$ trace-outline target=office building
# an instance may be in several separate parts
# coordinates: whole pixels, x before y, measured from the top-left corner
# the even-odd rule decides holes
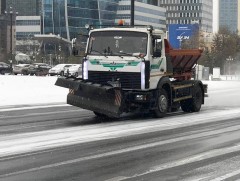
[[[86,32],[85,24],[91,24],[95,26],[100,26],[106,24],[110,25],[115,23],[116,13],[118,4],[118,0],[50,0],[52,1],[47,0],[43,0],[42,19],[43,17],[43,34],[47,34],[51,33],[70,40],[75,37],[82,32]]]
[[[136,0],[136,1],[144,3],[153,5],[157,6],[158,5],[158,1],[156,0]]]
[[[12,59],[14,59],[14,57],[17,53],[22,52],[26,52],[34,41],[33,40],[29,40],[29,35],[30,33],[34,34],[37,33],[37,34],[41,33],[40,17],[41,7],[41,0],[1,0],[1,5],[5,5],[2,7],[2,11],[5,10],[9,11],[7,16],[11,16],[9,14],[10,10],[9,12],[10,7],[12,7],[14,16],[14,28],[12,42],[13,40],[12,46],[13,44],[13,52]],[[36,15],[38,20],[38,25],[36,25]],[[35,26],[34,32],[33,30],[33,26]],[[15,21],[17,24],[17,26],[15,26]],[[29,51],[26,53],[28,54],[31,52]]]
[[[42,35],[36,35],[35,37],[40,41],[43,46],[42,50],[43,54],[51,55],[51,59],[53,59],[53,55],[59,55],[61,48],[61,53],[69,51],[70,41],[81,33],[86,34],[88,30],[84,27],[87,23],[96,27],[102,27],[106,25],[115,25],[118,19],[124,19],[127,24],[130,20],[130,0],[123,1],[117,0],[42,0]],[[135,24],[150,24],[158,28],[162,29],[166,29],[166,24],[165,9],[161,7],[156,6],[157,1],[153,0],[139,0],[135,2]],[[56,57],[56,62],[62,62],[60,58]]]
[[[10,6],[14,8],[18,13],[19,16],[39,16],[41,11],[41,0],[6,0],[6,8],[10,7]]]
[[[41,17],[39,16],[17,16],[16,19],[16,51],[19,52],[27,54],[32,56],[37,53],[39,43],[38,41],[34,39],[34,35],[41,34]]]
[[[4,12],[6,9],[6,0],[0,0],[0,14],[4,14]]]
[[[239,32],[240,28],[240,0],[234,0],[228,1],[230,0],[219,0],[219,28],[224,27],[228,28],[230,31],[235,32]]]
[[[2,8],[3,12],[0,16],[0,60],[4,61],[8,63],[9,60],[13,60],[14,58],[16,41],[15,37],[16,27],[15,29],[16,16],[16,12],[14,8],[5,8],[5,1],[2,0],[1,3]]]
[[[133,4],[135,5],[134,10],[135,8],[134,19],[134,24],[137,25],[151,25],[155,28],[159,29],[166,30],[166,10],[165,8],[149,4],[147,4],[143,1],[137,1]],[[124,20],[125,24],[128,25],[130,24],[131,14],[131,2],[130,0],[126,0],[124,1],[120,1],[119,4],[117,13],[116,22],[121,19]]]
[[[201,31],[210,32],[212,32],[212,28],[213,14],[212,15],[213,9],[213,0],[158,0],[159,6],[164,7],[166,8],[166,12],[167,24],[195,24],[195,23],[199,24],[199,27]]]
[[[8,34],[8,30],[7,26],[8,20],[7,22],[6,16],[0,15],[0,62],[5,62],[7,59],[7,54],[9,51],[10,46],[9,48],[8,38],[10,35]]]

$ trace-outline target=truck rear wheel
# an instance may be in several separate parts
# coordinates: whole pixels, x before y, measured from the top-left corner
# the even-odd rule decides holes
[[[158,94],[157,103],[157,108],[154,112],[155,117],[159,118],[164,117],[167,112],[168,108],[168,95],[166,91],[167,90],[161,89],[160,89]]]
[[[198,84],[193,87],[193,98],[187,100],[181,101],[181,109],[185,112],[196,112],[200,111],[202,103],[203,95],[202,90],[200,86],[200,84],[199,86]]]

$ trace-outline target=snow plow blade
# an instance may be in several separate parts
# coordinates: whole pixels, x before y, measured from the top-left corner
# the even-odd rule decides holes
[[[87,82],[83,80],[79,79],[67,78],[58,78],[55,84],[56,85],[62,87],[69,88],[69,93],[67,97],[67,104],[68,104],[92,111],[112,117],[118,118],[122,112],[121,109],[121,104],[122,100],[121,89],[110,86],[104,86],[99,84],[95,84],[91,82]]]

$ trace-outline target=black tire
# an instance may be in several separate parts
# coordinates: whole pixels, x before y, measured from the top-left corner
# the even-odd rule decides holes
[[[27,71],[25,70],[23,70],[22,73],[24,75],[28,75]]]
[[[75,76],[76,77],[78,77],[78,73],[76,71]]]
[[[35,75],[38,76],[42,76],[43,75],[43,71],[41,70],[39,71],[37,71]]]
[[[154,109],[154,113],[155,117],[160,118],[164,117],[166,114],[168,110],[168,95],[166,91],[167,90],[165,90],[161,88],[158,93],[157,103],[157,107],[155,111]]]
[[[1,70],[0,73],[2,75],[6,74],[5,73],[4,70]]]
[[[198,84],[193,87],[193,98],[182,101],[181,102],[181,109],[185,112],[199,112],[201,108],[203,96],[203,93],[201,88],[199,84]]]

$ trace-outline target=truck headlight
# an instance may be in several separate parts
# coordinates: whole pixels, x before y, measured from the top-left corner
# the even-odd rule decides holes
[[[141,62],[141,88],[142,90],[145,89],[145,62]]]
[[[82,73],[83,75],[83,79],[86,80],[88,79],[88,62],[86,59],[83,63],[83,73]]]

